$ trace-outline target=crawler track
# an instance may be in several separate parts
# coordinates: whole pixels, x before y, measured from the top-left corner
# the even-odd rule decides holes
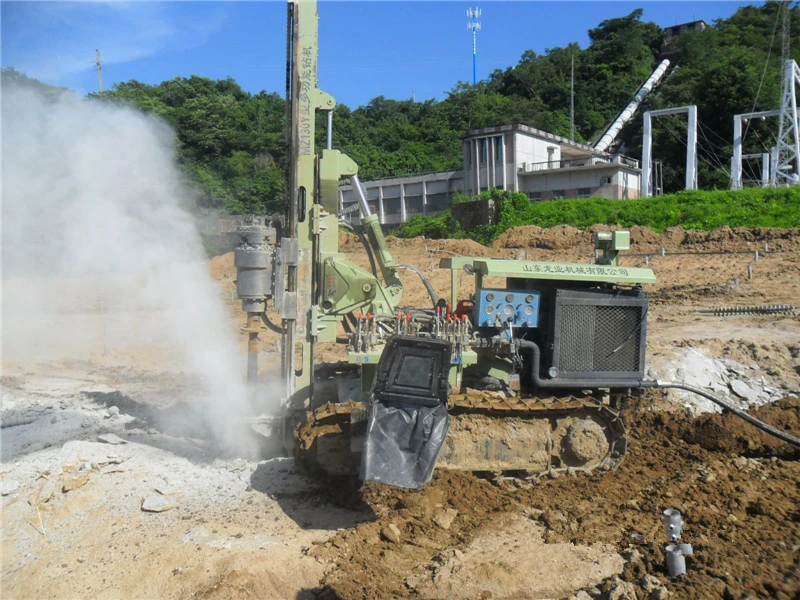
[[[593,397],[508,398],[498,393],[472,391],[449,397],[450,428],[436,467],[528,478],[556,472],[610,470],[619,465],[626,451],[627,445],[624,425],[615,410]],[[294,455],[299,468],[312,478],[325,479],[352,476],[358,473],[366,424],[367,408],[362,402],[328,403],[309,413],[294,431],[295,444]]]

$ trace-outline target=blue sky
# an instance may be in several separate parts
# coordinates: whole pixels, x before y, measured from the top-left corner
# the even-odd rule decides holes
[[[391,98],[443,99],[458,81],[472,81],[472,37],[466,26],[466,9],[478,5],[482,12],[482,29],[478,33],[478,79],[487,77],[492,70],[514,65],[525,50],[532,49],[538,53],[576,41],[584,48],[588,45],[587,31],[604,20],[625,15],[641,6],[645,19],[663,27],[699,19],[709,21],[730,16],[738,7],[763,2],[699,1],[559,1],[407,2],[362,1],[340,2],[320,0],[320,87],[348,106],[356,107],[379,95]],[[132,79],[152,84],[179,76],[233,77],[245,90],[283,93],[285,68],[286,4],[277,0],[258,2],[47,2],[3,0],[0,4],[0,62],[48,83],[70,87],[82,93],[96,91],[95,48],[101,51],[104,88]]]

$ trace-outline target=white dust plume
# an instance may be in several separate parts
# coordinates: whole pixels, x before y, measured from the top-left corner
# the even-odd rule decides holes
[[[248,452],[253,448],[242,448],[244,416],[249,413],[243,379],[245,359],[220,290],[210,278],[199,235],[187,207],[191,203],[192,189],[184,183],[175,162],[175,135],[163,121],[130,108],[64,94],[48,98],[24,85],[10,84],[2,89],[2,139],[3,361],[69,360],[78,365],[108,358],[128,358],[134,371],[159,370],[170,356],[172,370],[200,382],[197,398],[218,441],[231,451]]]

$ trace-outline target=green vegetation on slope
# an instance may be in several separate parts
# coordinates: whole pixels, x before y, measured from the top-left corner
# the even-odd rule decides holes
[[[584,229],[597,224],[617,225],[625,227],[645,226],[659,232],[669,227],[680,226],[686,229],[708,230],[722,226],[755,228],[760,227],[800,228],[800,188],[754,188],[738,191],[685,191],[670,195],[653,198],[621,201],[598,198],[557,200],[549,202],[530,203],[525,194],[493,189],[481,194],[479,200],[494,199],[497,222],[491,225],[482,225],[467,231],[463,230],[448,212],[429,217],[417,215],[392,232],[399,237],[415,237],[423,235],[429,238],[470,238],[487,245],[510,228],[527,225],[536,225],[544,228],[564,224]]]
[[[647,99],[639,111],[697,104],[699,115],[699,180],[702,188],[728,188],[733,114],[778,107],[780,79],[780,2],[768,2],[759,6],[746,6],[703,31],[688,31],[665,46],[664,31],[653,22],[641,22],[642,9],[604,21],[589,31],[590,45],[583,50],[575,43],[538,54],[528,49],[514,66],[497,70],[475,86],[462,82],[454,86],[443,101],[390,100],[380,96],[356,110],[340,104],[334,112],[334,146],[350,155],[359,164],[362,180],[461,168],[461,137],[470,129],[518,122],[562,136],[569,136],[570,64],[575,59],[575,134],[577,141],[595,141],[635,93],[667,49],[679,64]],[[217,81],[195,75],[148,85],[134,80],[115,84],[111,90],[89,96],[104,102],[123,102],[164,117],[177,132],[179,160],[200,189],[196,208],[201,211],[250,212],[282,212],[285,199],[285,101],[278,93],[249,94],[231,79]],[[685,155],[684,116],[668,116],[654,120],[654,159],[662,162],[665,191],[682,189]],[[774,119],[749,122],[743,152],[762,153],[773,143],[776,126]],[[641,118],[634,118],[621,132],[619,152],[635,157],[641,156]],[[791,7],[791,56],[800,61],[800,7]],[[4,68],[3,79],[24,75]],[[317,142],[324,143],[322,123],[317,129]]]

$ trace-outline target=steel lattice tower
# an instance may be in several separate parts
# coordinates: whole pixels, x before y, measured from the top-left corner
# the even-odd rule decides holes
[[[781,104],[779,116],[779,128],[776,152],[776,163],[771,176],[771,186],[782,186],[797,185],[800,181],[800,124],[798,120],[796,87],[800,81],[800,70],[794,60],[789,57],[791,31],[790,26],[790,2],[786,1],[783,6],[782,33],[782,64],[784,70],[781,87]]]
[[[791,59],[787,59],[784,64],[784,74],[781,88],[781,105],[779,117],[779,126],[776,167],[773,171],[771,184],[777,186],[797,185],[800,181],[800,163],[800,123],[798,119],[796,88],[800,81],[800,69],[795,61]]]

